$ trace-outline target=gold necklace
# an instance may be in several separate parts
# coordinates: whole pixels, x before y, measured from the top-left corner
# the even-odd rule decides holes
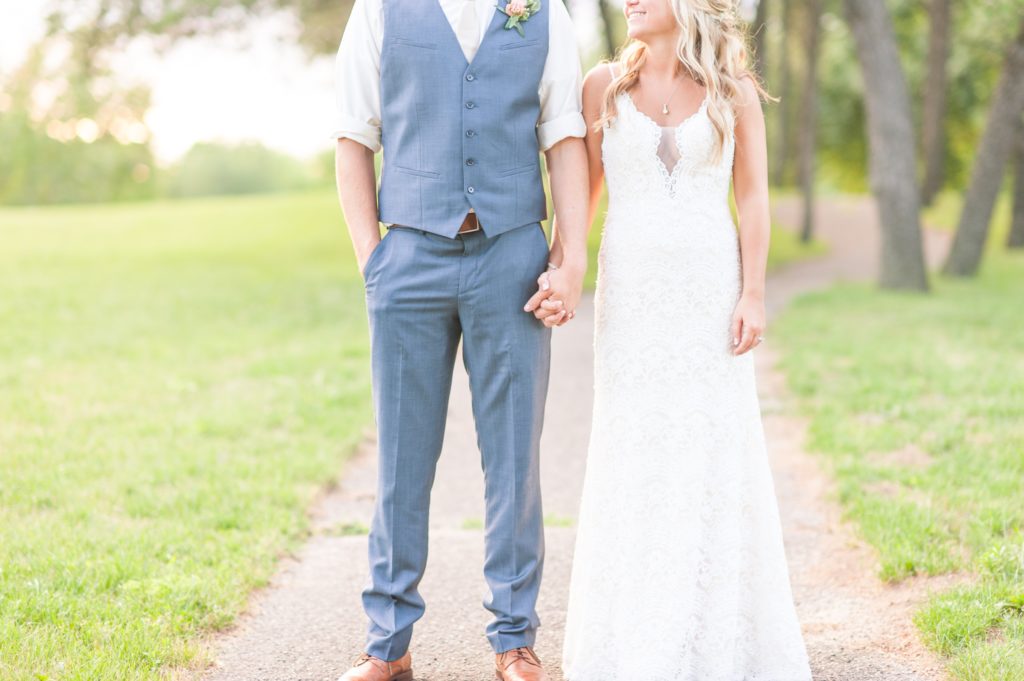
[[[678,88],[682,81],[681,80],[677,82],[675,87],[663,105],[662,111],[663,115],[669,115],[669,103],[676,92]]]

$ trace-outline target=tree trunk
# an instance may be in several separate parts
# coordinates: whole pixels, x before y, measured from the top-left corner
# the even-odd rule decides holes
[[[755,70],[759,78],[763,81],[767,81],[767,61],[766,57],[767,37],[767,29],[768,7],[770,0],[759,0],[755,17],[752,28],[754,35],[755,42],[754,47],[754,62]]]
[[[610,0],[598,0],[599,9],[603,26],[606,45],[606,52],[608,57],[612,57],[616,54],[617,44],[614,33],[614,19],[615,9],[610,6]]]
[[[852,30],[863,75],[867,118],[871,185],[878,204],[881,226],[881,257],[880,282],[883,287],[926,291],[928,286],[923,253],[913,125],[908,90],[889,13],[883,0],[843,0],[847,19]]]
[[[1013,213],[1010,231],[1006,247],[1013,249],[1024,248],[1024,118],[1019,118],[1017,128],[1017,135],[1014,156],[1014,168]]]
[[[818,106],[818,82],[817,75],[820,47],[822,0],[808,0],[807,25],[805,44],[806,73],[801,103],[800,122],[800,176],[804,207],[801,241],[806,243],[811,241],[814,231],[814,192]]]
[[[782,0],[782,39],[778,46],[778,58],[780,73],[779,104],[776,108],[777,118],[776,152],[772,159],[772,185],[781,186],[787,181],[787,162],[790,150],[789,136],[791,109],[789,102],[792,88],[791,67],[787,42],[792,22],[792,15],[791,0]]]
[[[973,276],[978,270],[987,238],[995,203],[1000,189],[1024,105],[1024,22],[1022,22],[1018,35],[1008,49],[1001,77],[994,96],[984,134],[976,157],[971,179],[951,251],[944,269],[944,273],[955,276]]]
[[[946,151],[944,129],[948,97],[947,66],[950,52],[951,0],[931,0],[930,11],[930,32],[927,63],[927,74],[923,99],[922,122],[922,153],[925,171],[922,187],[922,200],[925,205],[930,204],[945,182],[945,157]]]

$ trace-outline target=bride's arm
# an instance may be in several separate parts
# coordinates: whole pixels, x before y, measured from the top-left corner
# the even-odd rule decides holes
[[[765,283],[770,234],[770,222],[766,135],[764,118],[757,90],[750,78],[742,78],[741,83],[744,100],[737,108],[735,131],[736,146],[733,170],[733,187],[739,222],[739,235],[742,266],[742,293],[733,316],[731,328],[735,355],[742,354],[754,346],[765,327]]]
[[[603,132],[601,128],[594,130],[596,122],[600,117],[607,87],[611,82],[611,76],[607,64],[598,64],[588,73],[585,79],[583,89],[583,114],[587,129],[585,140],[587,150],[589,173],[588,230],[592,225],[596,215],[603,188],[604,171],[601,151]]]

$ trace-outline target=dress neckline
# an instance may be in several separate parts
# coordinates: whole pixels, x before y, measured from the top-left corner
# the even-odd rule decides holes
[[[632,109],[644,119],[648,121],[653,125],[659,128],[672,129],[679,129],[705,111],[706,107],[709,102],[708,96],[706,92],[697,109],[674,126],[664,126],[659,124],[652,118],[639,109],[628,91],[621,93],[628,101]]]

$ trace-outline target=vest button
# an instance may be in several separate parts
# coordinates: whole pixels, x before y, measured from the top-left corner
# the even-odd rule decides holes
[[[469,102],[466,102],[465,107],[468,109],[472,109],[475,107],[475,103],[471,101],[467,101]]]
[[[473,186],[469,186],[468,188],[467,186],[467,192],[471,194],[475,192],[475,188]]]
[[[466,80],[471,82],[475,80],[475,76],[472,74],[467,74],[465,77]]]
[[[470,158],[465,161],[466,166],[472,166],[476,164],[476,163],[475,159],[471,158]]]

